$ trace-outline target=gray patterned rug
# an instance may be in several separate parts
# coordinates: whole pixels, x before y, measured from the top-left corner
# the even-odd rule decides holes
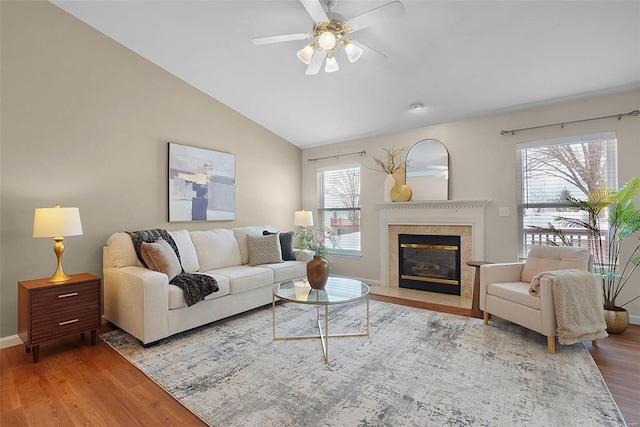
[[[320,340],[272,341],[272,316],[270,308],[263,308],[163,340],[158,345],[145,349],[131,336],[118,330],[101,335],[102,339],[209,425],[224,426],[624,426],[625,422],[610,394],[596,365],[584,345],[558,346],[556,355],[547,354],[546,338],[519,327],[505,324],[482,325],[481,320],[418,309],[371,300],[371,337],[332,338],[329,342],[329,363],[323,362]],[[315,311],[313,307],[287,303],[277,307],[278,334],[315,334]],[[331,333],[364,331],[364,302],[332,308],[330,312]]]

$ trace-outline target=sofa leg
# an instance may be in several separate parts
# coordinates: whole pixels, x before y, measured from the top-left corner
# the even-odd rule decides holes
[[[555,354],[555,336],[547,336],[548,349],[548,353],[551,354]]]
[[[489,317],[489,313],[486,311],[484,311],[483,315],[484,325],[488,325]]]
[[[595,347],[599,347],[599,340],[592,340],[592,345]]]

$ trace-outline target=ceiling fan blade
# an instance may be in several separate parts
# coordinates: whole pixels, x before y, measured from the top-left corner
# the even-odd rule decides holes
[[[323,50],[316,50],[313,55],[311,60],[305,72],[305,75],[314,75],[318,73],[324,61],[327,56],[328,52]]]
[[[298,33],[294,34],[276,35],[270,36],[252,38],[252,42],[256,45],[260,45],[281,42],[301,40],[305,39],[310,38],[310,35],[306,33]]]
[[[353,31],[357,31],[375,24],[384,20],[387,20],[401,16],[405,13],[404,7],[400,1],[394,1],[392,2],[366,12],[348,20],[348,26]]]
[[[378,64],[385,62],[388,59],[387,56],[355,40],[351,39],[351,43],[361,48],[363,52],[362,58],[372,61]]]
[[[329,21],[329,19],[321,4],[319,0],[300,0],[300,1],[310,15],[314,22],[324,22]]]

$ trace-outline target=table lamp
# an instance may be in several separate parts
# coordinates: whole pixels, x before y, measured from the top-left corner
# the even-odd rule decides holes
[[[295,211],[294,218],[294,226],[299,226],[306,227],[313,226],[313,221],[312,212],[303,210],[301,211]]]
[[[48,282],[62,282],[72,279],[63,270],[61,262],[64,251],[63,236],[69,236],[82,235],[83,232],[78,208],[72,207],[66,208],[62,208],[57,203],[54,208],[35,208],[33,237],[52,237],[56,243],[54,245],[54,251],[57,257],[57,267],[55,273],[48,280]]]

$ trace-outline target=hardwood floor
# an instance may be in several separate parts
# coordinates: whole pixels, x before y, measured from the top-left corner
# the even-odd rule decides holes
[[[90,346],[88,335],[83,341],[78,336],[70,337],[41,346],[40,363],[34,364],[22,345],[0,350],[0,388],[1,408],[0,426],[42,426],[61,425],[124,426],[187,425],[192,426],[205,425],[200,420],[103,342],[99,338],[95,347]],[[632,326],[624,334],[611,336],[601,342],[600,348],[588,346],[629,426],[640,427],[640,326]],[[406,305],[428,308],[420,303],[406,301]],[[98,333],[109,331],[109,326],[103,326]]]

